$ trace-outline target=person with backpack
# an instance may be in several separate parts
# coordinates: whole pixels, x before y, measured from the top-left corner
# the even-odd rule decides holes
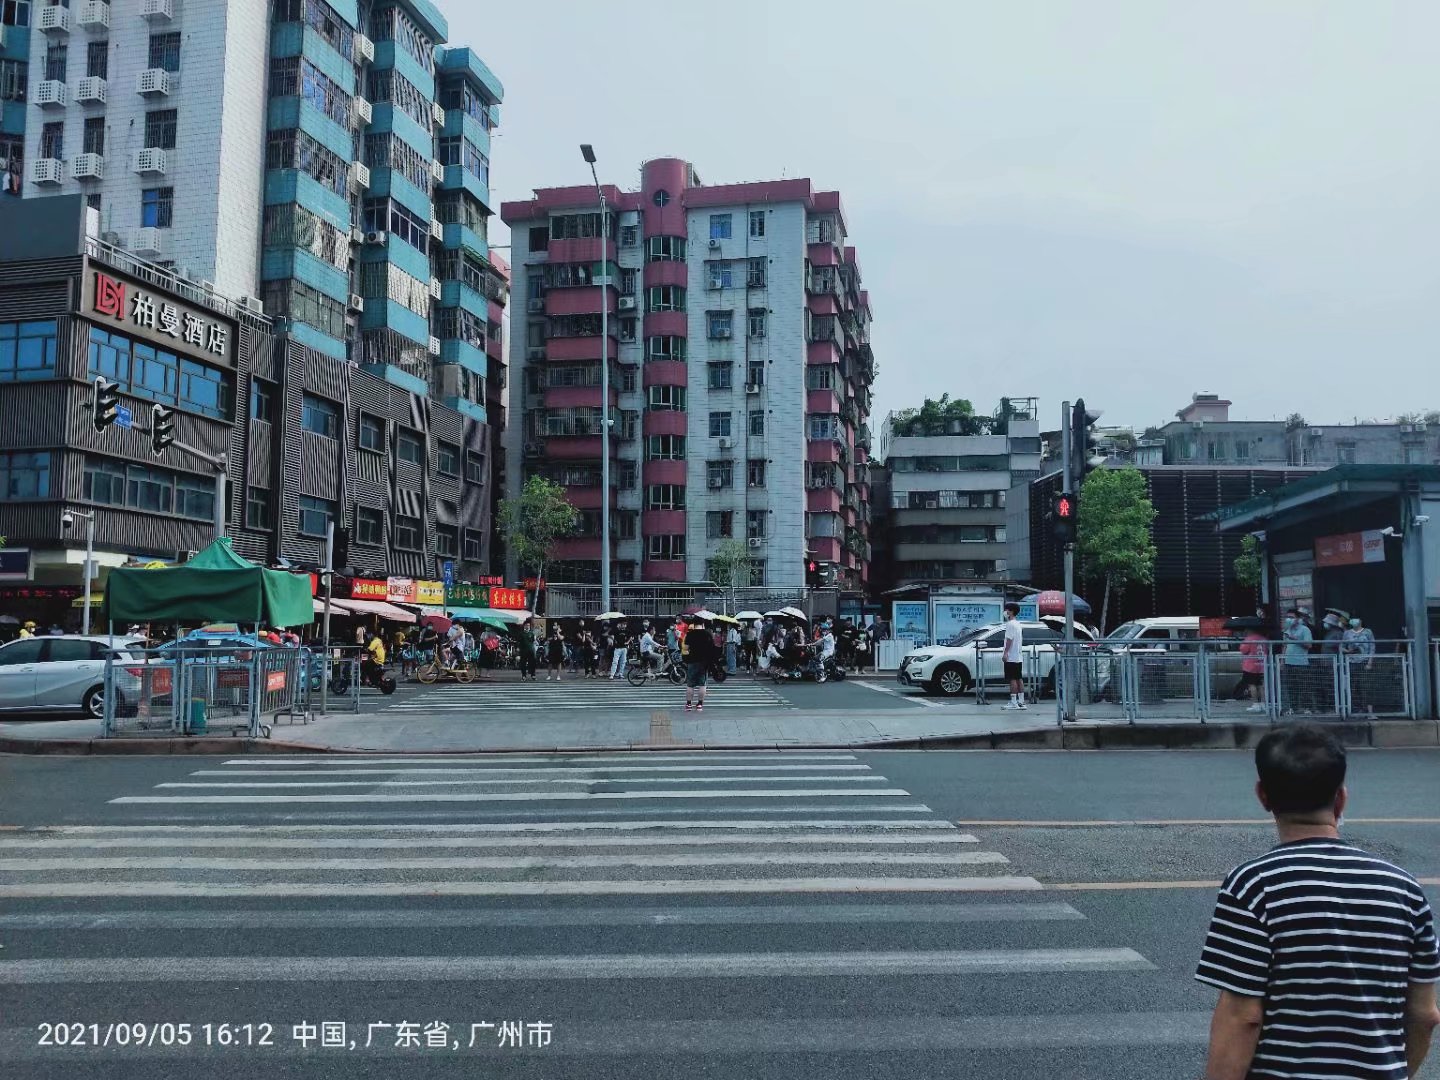
[[[686,695],[685,710],[703,711],[706,694],[706,684],[710,665],[718,658],[718,649],[709,629],[701,622],[687,627],[681,646],[686,665]]]

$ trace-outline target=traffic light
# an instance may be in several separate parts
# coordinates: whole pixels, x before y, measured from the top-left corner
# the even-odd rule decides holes
[[[1101,413],[1088,411],[1083,399],[1077,399],[1072,408],[1071,425],[1071,475],[1069,479],[1075,491],[1079,491],[1086,475],[1103,461],[1104,455],[1100,453],[1094,427]]]
[[[152,450],[157,457],[174,442],[175,434],[174,409],[155,403],[151,410],[151,428]]]
[[[807,553],[805,564],[805,583],[807,588],[819,588],[822,584],[821,566],[813,556]]]
[[[331,569],[342,570],[350,566],[350,537],[347,531],[337,523],[333,540],[333,565]]]
[[[1078,498],[1070,492],[1060,492],[1054,495],[1052,507],[1052,517],[1056,538],[1066,545],[1075,542],[1077,532],[1078,510]]]
[[[96,432],[102,432],[117,421],[119,406],[118,383],[110,381],[102,376],[97,376],[93,383],[92,412],[92,422]]]

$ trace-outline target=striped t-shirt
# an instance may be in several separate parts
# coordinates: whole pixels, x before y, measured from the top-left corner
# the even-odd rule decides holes
[[[1249,1075],[1250,1080],[1343,1078],[1347,1080],[1406,1080],[1404,1012],[1410,982],[1440,982],[1440,962],[1432,912],[1421,887],[1409,873],[1337,839],[1314,838],[1287,843],[1234,870],[1223,883],[1196,977],[1199,981],[1243,995],[1265,998],[1262,1033]]]

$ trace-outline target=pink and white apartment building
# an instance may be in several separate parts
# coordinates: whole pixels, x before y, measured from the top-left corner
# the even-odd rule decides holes
[[[726,538],[744,541],[752,556],[751,585],[801,587],[809,558],[834,571],[842,588],[862,590],[868,577],[871,386],[875,371],[870,342],[870,308],[838,192],[817,191],[808,178],[705,187],[689,162],[666,158],[645,163],[639,192],[605,185],[606,220],[593,185],[538,189],[531,200],[504,203],[500,214],[512,230],[514,271],[511,342],[511,422],[507,435],[507,488],[513,492],[536,473],[560,482],[584,517],[580,534],[563,543],[551,580],[593,582],[599,579],[601,499],[610,499],[613,581],[702,581],[712,579],[706,561]],[[611,491],[601,490],[601,356],[610,364]],[[605,278],[606,334],[602,342],[600,284]]]

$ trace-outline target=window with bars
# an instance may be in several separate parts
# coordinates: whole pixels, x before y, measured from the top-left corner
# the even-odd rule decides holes
[[[177,31],[150,35],[149,44],[148,67],[164,69],[169,72],[178,72],[180,67],[181,34]]]
[[[108,57],[109,45],[108,41],[94,41],[87,44],[87,56],[86,73],[88,77],[94,77],[104,79],[108,79]]]
[[[42,127],[39,148],[39,154],[41,158],[52,158],[59,159],[64,157],[64,125],[63,121],[46,122]]]
[[[431,129],[433,122],[429,100],[423,92],[393,68],[381,71],[370,70],[367,80],[367,98],[373,104],[392,104],[426,129]]]
[[[176,145],[178,118],[178,110],[174,109],[146,111],[144,147],[153,148],[173,149]]]
[[[386,231],[425,254],[429,254],[431,237],[429,223],[413,213],[397,201],[381,197],[365,199],[362,209],[362,227],[367,231]]]
[[[399,45],[423,66],[426,72],[434,75],[434,45],[400,8],[392,6],[374,9],[370,19],[371,37],[376,41],[392,41]]]
[[[747,487],[765,487],[766,481],[766,459],[749,459],[747,463]]]
[[[262,299],[267,313],[273,316],[285,316],[314,328],[329,336],[343,341],[346,337],[346,311],[343,304],[302,283],[291,280],[266,282],[262,290]]]
[[[394,169],[419,190],[428,194],[432,189],[434,182],[429,158],[413,148],[403,140],[390,133],[366,134],[365,141],[365,157],[367,166],[372,169]]]
[[[708,511],[706,515],[706,530],[707,538],[712,540],[733,538],[734,534],[733,523],[734,515],[733,511]]]
[[[47,45],[44,60],[44,71],[46,80],[67,81],[68,57],[68,43],[62,40],[58,42],[52,42]]]
[[[438,310],[438,318],[436,324],[436,336],[448,340],[460,340],[478,349],[484,349],[487,332],[487,325],[485,321],[468,310],[461,308],[443,308]]]
[[[488,238],[488,216],[486,210],[470,192],[461,189],[450,191],[437,192],[434,199],[434,216],[444,224],[459,224],[478,234],[483,241]]]
[[[686,556],[686,537],[682,534],[674,535],[653,535],[648,538],[647,555],[651,561],[674,561],[683,560]]]
[[[711,489],[730,489],[733,485],[733,462],[725,460],[707,462],[707,487]]]
[[[265,207],[262,223],[262,243],[266,248],[291,247],[303,250],[338,270],[348,270],[352,254],[349,232],[341,229],[295,202]],[[271,309],[267,300],[267,311],[274,315],[277,309]]]
[[[747,510],[746,527],[746,536],[750,539],[762,539],[766,537],[766,533],[768,517],[768,511],[761,509]]]
[[[763,436],[765,433],[765,412],[762,410],[751,410],[748,415],[748,431],[751,436]]]
[[[383,262],[379,263],[361,263],[360,268],[360,294],[368,299],[389,299],[404,306],[422,317],[429,317],[432,301],[428,281],[422,281],[405,272],[393,263]]]
[[[105,155],[105,116],[97,117],[87,117],[84,122],[82,140],[82,152],[88,154]]]
[[[171,228],[173,221],[173,187],[142,189],[141,227]]]
[[[267,142],[266,165],[267,169],[299,169],[336,194],[346,195],[349,167],[347,162],[306,133],[295,129],[287,129],[270,133]]]
[[[767,308],[751,308],[748,312],[748,335],[752,338],[764,338],[767,332],[768,316]]]
[[[748,261],[747,274],[747,288],[764,288],[767,283],[767,272],[768,264],[765,258],[753,258]]]
[[[733,366],[728,362],[712,362],[707,365],[707,388],[713,390],[727,390],[733,387]]]
[[[0,99],[21,102],[26,101],[28,90],[28,61],[14,59],[0,59]]]

